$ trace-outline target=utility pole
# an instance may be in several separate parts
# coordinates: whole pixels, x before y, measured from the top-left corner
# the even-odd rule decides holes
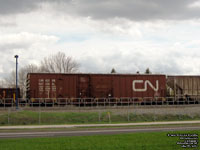
[[[18,93],[19,95],[18,90],[18,57],[20,56],[16,55],[13,57],[16,58],[16,100],[15,98],[16,102],[16,109],[18,109]]]

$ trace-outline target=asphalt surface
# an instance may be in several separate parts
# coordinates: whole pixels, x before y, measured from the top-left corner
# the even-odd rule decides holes
[[[71,136],[82,136],[95,135],[99,135],[118,134],[128,133],[143,132],[151,132],[170,131],[186,131],[187,134],[187,130],[200,130],[200,126],[194,126],[180,127],[175,126],[173,127],[146,127],[128,128],[115,128],[93,129],[87,130],[89,129],[84,129],[76,131],[77,130],[71,131],[67,131],[63,129],[63,131],[44,131],[40,132],[34,131],[35,132],[30,131],[6,132],[0,132],[0,138],[19,138],[45,137],[52,137]]]

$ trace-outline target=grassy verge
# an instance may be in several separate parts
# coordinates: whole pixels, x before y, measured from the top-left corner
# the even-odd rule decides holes
[[[173,150],[184,149],[180,147],[182,146],[176,144],[178,141],[182,141],[177,137],[168,137],[167,135],[168,133],[175,134],[189,134],[187,133],[194,134],[199,134],[200,136],[200,131],[179,131],[175,132],[162,132],[140,133],[125,134],[113,135],[104,135],[88,136],[70,137],[48,138],[32,138],[10,139],[0,139],[0,149],[5,150],[13,150],[13,148],[16,150],[42,150],[46,149],[47,150],[162,150]]]
[[[178,121],[189,120],[200,120],[200,115],[196,115],[192,117],[187,115],[166,115],[144,114],[140,115],[132,114],[113,114],[109,112],[100,112],[102,113],[96,112],[46,112],[26,111],[18,111],[14,112],[1,112],[0,117],[0,125],[35,125],[42,124],[40,125],[49,124],[75,124],[104,123],[117,123],[138,122],[142,122],[163,121],[173,121],[180,120]]]

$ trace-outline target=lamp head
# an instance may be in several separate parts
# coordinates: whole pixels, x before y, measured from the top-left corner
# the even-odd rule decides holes
[[[14,58],[18,58],[20,56],[16,55],[15,54]]]

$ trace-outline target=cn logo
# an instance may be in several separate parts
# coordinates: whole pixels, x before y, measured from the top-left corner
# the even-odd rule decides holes
[[[147,85],[149,85],[156,93],[159,89],[159,83],[157,79],[156,81],[156,87],[154,87],[152,83],[148,80],[142,81],[144,80],[133,80],[133,91],[138,92],[143,92],[147,91]],[[136,88],[136,84],[144,84],[144,88],[141,88],[143,89]]]

